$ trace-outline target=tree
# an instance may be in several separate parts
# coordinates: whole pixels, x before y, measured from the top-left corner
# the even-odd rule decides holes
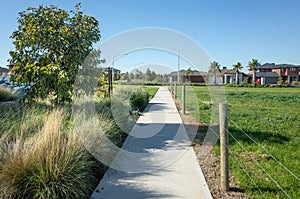
[[[219,74],[220,70],[220,64],[218,62],[214,61],[212,62],[211,63],[210,67],[209,72],[213,72],[214,76],[213,77],[213,83],[216,84],[216,76],[218,72]]]
[[[94,17],[85,15],[80,10],[80,4],[77,4],[76,9],[69,12],[52,5],[50,7],[44,6],[40,6],[36,8],[29,7],[26,11],[19,13],[18,24],[18,29],[12,33],[11,37],[16,50],[10,51],[10,63],[15,73],[12,80],[19,84],[31,84],[30,89],[27,93],[26,98],[30,100],[43,99],[50,95],[54,96],[54,103],[58,104],[71,101],[73,88],[76,76],[80,66],[92,50],[92,44],[100,40],[100,34],[99,23]]]
[[[190,67],[186,70],[185,75],[185,77],[188,78],[188,79],[190,83],[190,76],[192,72],[191,67]]]
[[[253,59],[248,63],[248,69],[251,71],[253,71],[253,78],[252,82],[253,80],[253,84],[255,87],[256,81],[256,73],[257,69],[261,64],[257,61],[259,60]]]
[[[151,81],[155,80],[155,79],[157,75],[154,70],[151,72]]]
[[[152,78],[151,77],[152,74],[150,69],[148,67],[145,74],[145,81],[151,81]]]
[[[237,62],[237,63],[233,65],[233,70],[235,70],[236,74],[236,92],[238,92],[239,77],[239,70],[241,70],[243,68],[240,62]]]

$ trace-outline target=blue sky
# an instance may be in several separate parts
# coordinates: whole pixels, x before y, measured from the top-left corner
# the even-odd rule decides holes
[[[18,0],[10,0],[1,6],[0,18],[1,22],[0,41],[1,41],[0,56],[0,65],[5,66],[9,57],[8,52],[13,48],[11,39],[9,37],[12,32],[17,28],[17,22],[18,12],[25,10],[29,6],[36,6],[40,4],[47,5],[53,4],[68,10],[73,9],[77,2],[82,2],[82,9],[86,14],[94,16],[99,20],[102,37],[100,43],[116,34],[130,29],[146,27],[158,27],[171,29],[182,33],[190,37],[200,44],[206,51],[212,59],[218,61],[221,65],[231,68],[234,63],[240,61],[243,66],[247,66],[249,60],[256,58],[262,63],[268,62],[283,63],[300,64],[300,1],[294,0],[191,0],[111,0],[107,1],[97,0],[67,0],[63,1],[33,0],[22,1]],[[140,60],[130,61],[118,64],[131,64],[144,62]],[[171,60],[170,65],[177,65],[176,55],[172,62]],[[184,60],[181,65],[185,65]]]

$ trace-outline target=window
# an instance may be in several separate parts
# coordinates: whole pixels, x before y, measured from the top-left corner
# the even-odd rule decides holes
[[[281,68],[281,72],[284,72],[286,70],[283,68]]]
[[[290,68],[290,72],[296,72],[296,68],[292,67],[294,68]]]

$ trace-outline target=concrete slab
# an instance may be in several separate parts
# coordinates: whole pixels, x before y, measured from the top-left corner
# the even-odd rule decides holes
[[[160,88],[145,110],[144,114],[139,119],[127,138],[119,152],[91,197],[93,199],[128,199],[159,198],[180,198],[197,199],[212,198],[200,167],[199,166],[194,152],[179,114],[170,93],[167,88]]]

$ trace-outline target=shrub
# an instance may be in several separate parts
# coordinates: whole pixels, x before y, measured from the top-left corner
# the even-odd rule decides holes
[[[203,83],[190,83],[191,86],[207,86],[209,84]]]
[[[79,137],[74,130],[70,130],[64,133],[63,128],[66,115],[63,111],[54,111],[46,117],[44,127],[36,135],[26,139],[21,138],[11,143],[5,144],[1,144],[2,150],[0,150],[0,198],[86,198],[90,193],[91,189],[95,186],[96,180],[93,176],[91,168],[94,162],[87,151],[82,144]]]
[[[36,105],[30,105],[26,106],[20,103],[15,103],[11,104],[0,104],[0,136],[5,136],[9,138],[9,140],[14,140],[18,137],[22,137],[27,138],[25,137],[31,136],[39,131],[43,127],[46,114],[47,110],[44,106],[35,104]]]
[[[291,85],[293,86],[297,86],[298,84],[298,82],[296,81],[292,81]]]
[[[0,102],[11,101],[16,100],[18,99],[18,95],[12,90],[11,89],[0,86]]]
[[[235,87],[237,85],[232,83],[231,84],[227,84],[224,86],[229,87]]]
[[[133,111],[137,111],[142,112],[147,105],[148,103],[149,98],[149,94],[143,90],[138,90],[132,94],[130,98],[130,106],[131,112]]]

